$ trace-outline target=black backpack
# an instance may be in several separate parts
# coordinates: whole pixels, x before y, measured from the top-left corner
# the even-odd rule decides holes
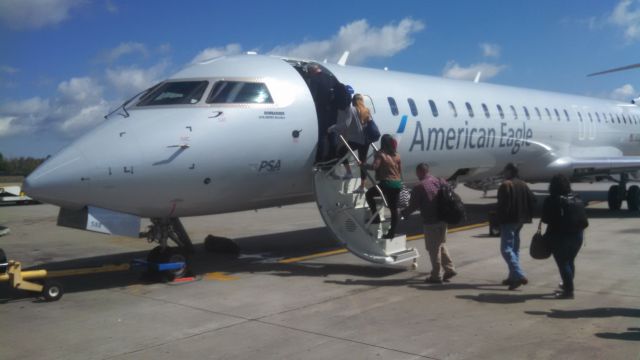
[[[560,196],[560,219],[559,223],[561,230],[568,232],[578,232],[583,230],[588,227],[589,223],[587,217],[584,203],[578,195],[572,194],[565,196]]]
[[[436,200],[437,202],[437,207],[438,219],[450,225],[458,224],[466,218],[466,214],[463,202],[460,197],[456,194],[448,183],[444,182],[440,187]]]

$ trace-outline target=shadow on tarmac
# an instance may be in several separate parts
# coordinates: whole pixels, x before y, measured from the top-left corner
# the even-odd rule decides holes
[[[525,311],[525,313],[531,315],[546,316],[550,318],[561,319],[568,319],[572,320],[582,318],[599,318],[622,317],[627,317],[640,318],[640,309],[626,308],[613,308],[603,307],[601,308],[575,310],[560,310],[552,309],[548,312],[542,311]],[[640,328],[632,327],[633,328],[628,328],[626,332],[618,333],[609,332],[603,333],[599,333],[593,334],[597,337],[605,339],[631,341],[640,341]]]
[[[626,332],[618,333],[613,333],[609,332],[605,333],[596,333],[595,336],[605,339],[619,340],[632,341],[640,341],[640,328],[628,328]]]
[[[526,311],[525,313],[532,315],[545,315],[550,318],[567,319],[590,318],[626,317],[635,317],[640,318],[640,309],[624,308],[613,308],[603,307],[599,308],[576,310],[560,310],[552,309],[548,312],[540,311]]]
[[[512,294],[486,293],[482,293],[477,295],[462,295],[456,296],[456,298],[475,301],[483,303],[500,304],[508,304],[523,303],[530,300],[555,300],[554,293],[525,294]]]

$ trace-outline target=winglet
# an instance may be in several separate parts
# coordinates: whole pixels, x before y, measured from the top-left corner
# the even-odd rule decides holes
[[[478,71],[474,80],[474,83],[479,83],[481,77],[482,71]]]
[[[340,58],[337,63],[337,64],[341,66],[345,66],[350,53],[349,51],[345,51]]]

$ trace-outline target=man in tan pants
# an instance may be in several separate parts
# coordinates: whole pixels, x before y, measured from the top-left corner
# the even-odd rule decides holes
[[[457,274],[452,260],[445,245],[446,240],[447,224],[438,219],[437,206],[437,195],[445,181],[429,175],[429,166],[425,163],[421,163],[416,168],[416,175],[421,182],[412,189],[409,206],[402,211],[402,217],[406,217],[419,208],[422,217],[426,248],[429,253],[432,266],[432,271],[429,277],[424,281],[427,283],[441,283],[448,280]]]

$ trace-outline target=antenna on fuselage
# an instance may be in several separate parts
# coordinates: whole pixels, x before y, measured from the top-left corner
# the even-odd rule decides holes
[[[482,72],[483,71],[478,71],[475,77],[474,82],[475,83],[479,83],[480,81],[481,76]]]
[[[340,58],[337,63],[337,64],[341,66],[345,66],[350,53],[349,51],[345,51]]]
[[[628,70],[636,68],[640,68],[640,62],[636,64],[628,65],[611,69],[606,70],[590,74],[586,75],[588,77],[605,74],[615,72]]]

